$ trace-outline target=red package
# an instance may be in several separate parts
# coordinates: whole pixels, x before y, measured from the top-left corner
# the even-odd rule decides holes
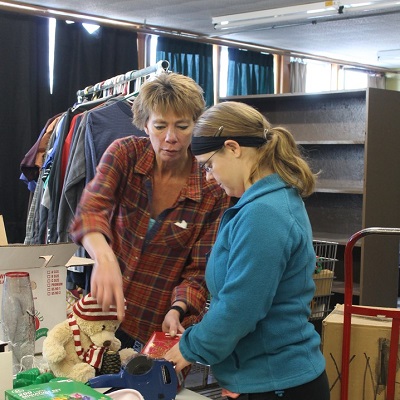
[[[163,358],[166,352],[176,344],[180,341],[181,334],[171,337],[168,333],[156,331],[152,335],[141,351],[141,353],[147,355],[152,358]],[[190,364],[177,374],[178,378],[178,389],[182,388],[186,377],[191,369]]]

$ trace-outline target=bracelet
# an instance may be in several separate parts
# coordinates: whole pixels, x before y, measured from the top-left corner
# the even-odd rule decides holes
[[[179,317],[179,321],[182,322],[184,318],[186,313],[183,308],[177,305],[174,305],[170,307],[170,310],[174,310],[178,311],[180,316]]]

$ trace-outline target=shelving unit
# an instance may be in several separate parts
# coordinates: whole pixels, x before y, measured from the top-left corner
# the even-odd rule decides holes
[[[220,101],[240,101],[254,106],[274,125],[282,125],[290,130],[307,157],[314,172],[320,172],[316,190],[305,202],[313,228],[314,240],[333,241],[344,247],[351,235],[367,227],[400,227],[400,92],[373,88],[363,90],[326,92],[315,94],[295,94],[236,96],[221,98]],[[397,308],[399,263],[399,239],[394,238],[367,237],[359,243],[354,255],[354,279],[359,291],[359,303],[365,305]],[[343,261],[339,260],[335,268],[336,280],[333,289],[340,288],[340,282],[343,278]]]

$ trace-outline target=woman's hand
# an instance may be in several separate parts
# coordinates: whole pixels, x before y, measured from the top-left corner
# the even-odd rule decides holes
[[[118,320],[123,321],[125,314],[125,307],[122,283],[122,277],[119,265],[116,259],[114,260],[96,260],[94,266],[91,277],[91,295],[96,298],[98,304],[102,306],[103,311],[108,311],[111,305],[115,305],[117,309]]]
[[[124,298],[121,271],[116,257],[114,253],[103,235],[99,233],[89,233],[83,238],[82,243],[95,262],[91,277],[91,294],[97,300],[98,304],[102,306],[103,311],[108,311],[111,305],[115,305],[117,309],[118,320],[123,321],[125,314],[125,302]]]
[[[179,348],[179,343],[178,343],[172,347],[164,356],[164,358],[168,361],[172,362],[174,364],[176,372],[180,372],[182,369],[191,364],[191,362],[187,361],[182,355]]]
[[[183,333],[185,329],[181,324],[179,319],[180,315],[178,311],[174,310],[169,310],[165,317],[163,322],[162,325],[162,331],[168,333],[173,337],[180,333]]]

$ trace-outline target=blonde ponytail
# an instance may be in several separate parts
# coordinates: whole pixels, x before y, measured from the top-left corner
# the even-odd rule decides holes
[[[291,133],[285,127],[275,127],[269,129],[267,136],[268,140],[267,144],[263,146],[259,149],[259,158],[252,171],[249,179],[252,179],[256,176],[263,165],[266,165],[279,175],[286,182],[290,185],[296,188],[302,197],[306,197],[312,194],[315,188],[316,175],[312,172],[310,167],[302,155]]]

